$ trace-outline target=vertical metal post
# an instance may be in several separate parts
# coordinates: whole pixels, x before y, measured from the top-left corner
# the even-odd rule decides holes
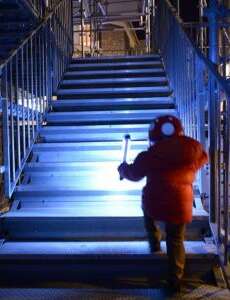
[[[26,71],[25,75],[26,79],[26,96],[27,114],[26,118],[27,120],[27,146],[30,147],[30,101],[29,94],[30,90],[29,83],[29,45],[28,43],[24,46],[26,47],[25,51],[26,49],[25,57]]]
[[[51,21],[49,21],[49,25],[47,31],[47,57],[48,55],[47,62],[47,73],[48,71],[47,77],[48,83],[47,81],[48,89],[48,103],[49,107],[51,106],[52,94],[53,89],[52,82],[52,76],[53,72],[52,63],[52,34]]]
[[[199,21],[201,25],[203,23],[204,9],[204,5],[203,0],[199,0]],[[203,51],[204,49],[204,29],[202,25],[200,28],[200,45],[199,45],[201,50]]]
[[[180,18],[180,0],[177,0],[177,14]]]
[[[92,5],[92,1],[90,0],[90,53],[91,57],[93,53],[93,14]]]
[[[10,111],[9,109],[10,115],[10,138],[10,145],[11,163],[11,170],[12,180],[14,181],[16,177],[15,172],[15,140],[14,121],[14,107],[13,84],[13,72],[12,59],[9,63],[9,67],[8,72],[9,70],[9,75],[7,76],[9,81],[8,88],[9,86],[9,92],[7,93],[8,99],[8,100],[10,103]]]
[[[3,136],[3,161],[5,169],[4,176],[4,189],[5,195],[6,197],[10,197],[11,174],[10,169],[11,169],[10,152],[10,144],[9,115],[8,107],[7,88],[7,75],[8,71],[7,70],[7,65],[3,70],[2,75],[1,73],[2,93],[1,91],[2,97],[2,116]],[[4,90],[3,92],[3,88],[4,86]]]
[[[38,88],[39,90],[38,83],[38,40],[36,35],[34,38],[34,73],[34,78],[35,96],[34,94],[35,100],[35,113],[36,127],[36,131],[38,130],[39,122],[39,95]]]
[[[67,13],[67,19],[69,19],[69,15],[71,15],[71,19],[69,23],[69,31],[71,36],[72,44],[70,47],[72,47],[71,53],[71,57],[72,57],[74,49],[74,31],[73,16],[73,1],[70,1],[69,7],[69,11]],[[69,61],[69,56],[68,59]]]
[[[84,57],[84,16],[83,12],[84,14],[83,0],[81,0],[80,6],[81,20],[81,56]]]
[[[34,126],[35,120],[34,115],[35,117],[34,110],[34,77],[33,54],[33,36],[30,41],[30,88],[31,98],[30,96],[31,104],[31,118],[32,134],[32,138],[34,141],[35,133]]]
[[[152,14],[154,18],[156,14],[156,0],[152,0]]]
[[[97,16],[97,1],[93,1],[93,25],[94,23],[93,29],[94,33],[93,38],[93,47],[94,54],[95,56],[95,52],[98,56],[97,45],[97,38],[98,34],[97,29],[98,31]]]
[[[42,73],[42,82],[41,80],[42,88],[42,94],[43,110],[43,114],[45,113],[47,104],[46,103],[46,85],[45,68],[45,58],[46,60],[45,53],[45,36],[44,31],[45,33],[45,28],[42,28],[41,34],[42,40],[41,50],[42,66],[41,75]]]
[[[25,157],[26,153],[26,139],[25,122],[25,89],[24,80],[25,82],[24,73],[24,47],[22,47],[21,50],[21,57],[20,55],[21,63],[21,88],[22,106],[22,138],[23,140],[22,145],[23,153],[23,157]]]
[[[229,212],[230,202],[229,204],[230,188],[229,184],[230,182],[229,178],[230,164],[230,148],[229,144],[230,130],[230,122],[229,118],[230,112],[230,99],[228,96],[225,102],[224,100],[223,111],[223,132],[224,136],[223,141],[223,155],[224,159],[223,174],[224,174],[223,179],[224,188],[223,189],[223,200],[224,220],[224,263],[226,266],[229,262],[228,253],[229,249],[228,248],[230,240],[229,241],[230,227],[229,216]]]
[[[217,219],[217,214],[218,206],[217,208],[218,190],[218,151],[217,147],[218,141],[217,135],[218,133],[218,129],[217,127],[219,115],[218,114],[217,99],[216,101],[217,95],[216,86],[214,78],[210,78],[209,83],[209,118],[208,122],[209,130],[209,146],[210,168],[210,223],[216,223]]]
[[[19,97],[19,88],[18,84],[19,70],[18,68],[19,64],[18,53],[15,58],[15,80],[14,84],[15,86],[15,92],[16,104],[17,108],[16,111],[17,133],[17,153],[18,167],[20,170],[21,166],[21,138],[20,131],[21,133],[20,127],[21,129],[20,122],[20,114]]]
[[[217,18],[218,1],[216,0],[210,0],[209,5],[208,19],[209,21],[209,59],[215,64],[219,63],[218,62],[218,16]]]
[[[146,52],[149,53],[150,53],[150,10],[151,10],[150,8],[151,4],[150,6],[150,1],[147,1],[145,8],[145,21],[146,37]]]

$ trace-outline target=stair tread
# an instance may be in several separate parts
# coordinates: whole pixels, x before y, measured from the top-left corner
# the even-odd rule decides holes
[[[63,131],[66,132],[72,131],[77,133],[81,133],[98,132],[105,132],[109,133],[118,132],[123,132],[128,133],[131,131],[143,131],[148,132],[149,124],[150,123],[145,123],[147,124],[135,124],[115,125],[88,125],[80,126],[82,125],[76,126],[48,126],[44,126],[40,129],[40,133],[45,133],[54,132],[59,133]]]
[[[105,98],[99,99],[90,98],[86,99],[79,99],[73,100],[75,99],[53,100],[52,103],[53,105],[66,104],[71,104],[88,103],[89,101],[89,104],[96,102],[111,103],[127,103],[132,104],[139,103],[139,102],[144,104],[145,103],[170,103],[174,102],[174,101],[173,97],[169,96],[165,97],[164,96],[160,97],[153,97],[133,98],[124,98],[126,97],[118,98],[112,98],[112,100],[110,99]]]
[[[161,241],[161,247],[162,251],[157,253],[151,254],[149,248],[148,241],[135,241],[121,242],[117,241],[95,242],[65,242],[61,241],[57,242],[13,242],[7,241],[0,246],[0,258],[2,259],[8,257],[16,256],[17,259],[22,259],[29,258],[30,255],[35,256],[51,255],[51,256],[55,255],[74,256],[79,258],[87,256],[98,258],[98,256],[113,256],[114,258],[122,256],[124,258],[141,256],[151,259],[166,259],[166,243]],[[213,244],[206,244],[201,241],[184,241],[187,258],[197,258],[204,259],[209,257],[213,258],[217,255],[216,248]]]
[[[50,162],[31,162],[26,164],[25,170],[32,169],[38,169],[38,170],[42,168],[42,169],[46,170],[47,168],[53,170],[57,171],[60,170],[66,170],[64,169],[70,170],[72,169],[73,171],[77,169],[76,168],[86,169],[93,168],[97,169],[100,168],[106,168],[106,167],[110,168],[114,168],[118,165],[117,164],[116,162],[58,162],[54,163]]]
[[[65,141],[70,142],[79,141],[77,142],[86,141],[90,142],[99,141],[107,142],[112,141],[122,141],[125,134],[130,134],[132,140],[148,140],[148,133],[149,123],[146,124],[142,124],[136,125],[137,124],[123,125],[101,125],[69,126],[71,125],[63,126],[46,126],[40,129],[39,133],[41,137],[45,139],[46,142],[63,142]]]
[[[43,148],[47,149],[50,148],[60,147],[64,149],[74,147],[74,148],[85,149],[97,149],[99,150],[103,148],[106,149],[112,149],[110,150],[117,149],[121,149],[122,145],[122,143],[118,141],[116,141],[106,142],[106,144],[102,142],[94,141],[96,142],[80,142],[60,143],[38,143],[34,145],[34,149]],[[149,144],[147,140],[143,141],[138,141],[134,140],[136,141],[131,141],[130,145],[131,149],[138,149],[142,147],[147,147]]]
[[[107,78],[95,79],[65,79],[61,81],[61,85],[74,84],[85,84],[87,85],[101,83],[99,84],[108,83],[131,83],[129,82],[139,83],[154,82],[152,83],[159,82],[159,83],[162,82],[168,81],[167,80],[166,76],[162,76],[160,77],[156,77],[128,78],[117,78],[111,79]]]
[[[74,110],[72,109],[79,110],[80,108],[84,108],[86,110],[91,110],[92,112],[92,109],[96,110],[101,109],[105,110],[112,109],[119,109],[130,108],[131,105],[132,107],[132,111],[134,108],[139,109],[162,109],[175,108],[174,103],[175,102],[168,100],[164,101],[154,101],[130,100],[123,101],[122,99],[120,100],[113,101],[109,100],[85,99],[80,100],[79,98],[78,100],[72,99],[65,99],[63,100],[59,100],[57,101],[55,100],[51,102],[53,109],[62,109],[63,111],[69,109]]]
[[[126,66],[127,68],[130,66],[147,66],[162,65],[162,64],[161,60],[157,61],[153,60],[154,61],[136,61],[114,62],[105,62],[107,63],[102,62],[101,63],[99,59],[98,63],[89,63],[91,62],[85,63],[70,63],[68,69],[75,68],[81,68],[100,67],[111,67],[111,68],[115,66]]]
[[[49,188],[52,189],[57,186],[63,191],[66,187],[67,188],[80,191],[110,191],[119,190],[122,192],[127,192],[133,190],[137,190],[143,187],[146,181],[133,182],[125,180],[121,181],[119,178],[119,175],[115,167],[113,170],[107,168],[93,173],[89,174],[89,172],[82,172],[81,170],[75,171],[77,175],[73,176],[59,176],[59,177],[51,175],[50,177],[43,177],[43,176],[35,178],[32,176],[30,176],[30,184],[20,184],[21,189],[17,188],[17,191],[23,191],[27,190],[28,185],[36,190],[37,185],[40,189],[41,186],[46,184],[48,179],[49,184]],[[63,187],[63,189],[60,188]]]
[[[56,112],[50,112],[47,116],[47,122],[71,122],[75,123],[86,122],[88,123],[93,122],[99,123],[103,121],[107,123],[107,124],[111,121],[121,122],[131,120],[135,121],[139,121],[151,122],[154,117],[159,115],[166,114],[171,114],[176,115],[176,112],[174,108],[165,108],[160,109],[153,109],[139,110],[141,109],[135,110],[129,110],[125,109],[125,110],[95,111],[90,111]]]
[[[55,194],[59,192],[63,192],[63,194],[72,193],[80,195],[86,195],[88,194],[93,195],[94,192],[96,196],[96,194],[99,195],[120,195],[124,194],[133,195],[140,194],[141,190],[137,188],[133,189],[126,189],[121,187],[121,190],[117,190],[116,188],[112,189],[103,188],[99,189],[90,189],[86,190],[82,189],[83,190],[79,189],[74,185],[66,185],[64,184],[56,186],[54,190],[53,186],[48,185],[44,186],[44,184],[39,185],[39,184],[34,185],[30,184],[26,185],[22,184],[16,187],[16,194],[20,192],[31,192],[42,193],[46,192],[50,194],[50,196],[53,192]]]
[[[143,213],[141,206],[140,194],[136,199],[137,200],[127,198],[113,199],[96,200],[92,197],[78,201],[78,196],[75,202],[71,201],[58,202],[57,200],[50,201],[48,197],[42,201],[29,201],[21,199],[19,207],[5,214],[3,218],[12,219],[35,218],[52,218],[55,223],[56,218],[76,218],[81,220],[89,218],[117,218],[121,220],[125,218],[141,218],[142,221]],[[199,209],[193,208],[193,220],[201,220],[208,221],[208,213],[203,209]]]
[[[126,69],[120,70],[92,70],[94,71],[84,70],[73,71],[67,70],[68,71],[64,74],[64,78],[69,75],[89,75],[112,74],[124,74],[128,75],[131,74],[135,74],[146,73],[144,74],[153,73],[157,73],[161,72],[163,73],[165,72],[163,68],[162,66],[162,68],[142,69],[136,69],[124,70]]]
[[[144,58],[160,59],[162,57],[158,54],[148,54],[144,55],[137,55],[139,56],[131,55],[120,55],[112,56],[114,55],[108,56],[107,56],[93,57],[95,56],[82,58],[75,57],[71,60],[74,61],[89,61],[94,60],[98,61],[105,60],[109,60],[114,59],[114,61],[121,59],[132,59],[136,60]]]
[[[72,89],[66,89],[62,88],[58,89],[58,90],[56,94],[58,95],[69,94],[87,94],[102,93],[106,95],[107,94],[119,93],[128,92],[126,93],[135,92],[139,92],[137,93],[144,92],[171,92],[170,88],[167,86],[161,86],[157,87],[125,87],[105,88],[93,88],[89,90],[88,88]]]

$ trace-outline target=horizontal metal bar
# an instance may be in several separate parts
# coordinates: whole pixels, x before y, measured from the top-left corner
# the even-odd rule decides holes
[[[97,32],[103,32],[107,31],[110,32],[125,31],[129,30],[134,31],[141,30],[145,30],[145,27],[131,27],[129,28],[110,28],[112,29],[108,28],[100,28],[93,30],[85,30],[84,28],[83,33],[84,35],[84,33]],[[74,33],[82,33],[82,31],[80,30],[74,30]]]

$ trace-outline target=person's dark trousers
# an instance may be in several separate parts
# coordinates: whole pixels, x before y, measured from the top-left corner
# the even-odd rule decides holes
[[[166,234],[166,240],[167,252],[169,263],[169,280],[173,282],[180,281],[182,278],[184,274],[185,262],[185,257],[184,240],[186,225],[184,224],[179,224],[167,223],[165,224]]]
[[[155,221],[144,212],[144,222],[147,235],[149,244],[150,250],[152,253],[155,252],[160,251],[160,246],[161,236],[162,238],[161,232],[157,225],[156,226]]]
[[[168,265],[169,269],[168,274],[169,272],[169,281],[178,281],[182,279],[184,272],[185,262],[185,258],[184,239],[186,224],[181,224],[165,223],[166,237],[166,242],[168,259],[169,263]],[[155,252],[160,250],[161,233],[159,228],[155,225],[155,220],[144,213],[144,221],[150,247],[151,252]]]

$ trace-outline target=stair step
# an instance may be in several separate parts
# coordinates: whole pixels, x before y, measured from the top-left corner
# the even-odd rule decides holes
[[[132,110],[137,109],[166,109],[175,108],[175,106],[170,97],[163,97],[163,102],[159,97],[158,101],[153,98],[148,99],[150,100],[134,99],[124,99],[120,98],[116,99],[90,99],[76,100],[72,99],[56,100],[52,101],[52,111],[81,111],[88,110],[86,111],[105,110],[109,110],[130,109],[132,106]]]
[[[72,63],[96,63],[115,62],[119,62],[144,61],[150,61],[161,60],[161,56],[158,54],[150,54],[152,55],[147,55],[129,56],[114,56],[100,57],[96,57],[78,58],[74,58],[72,59]]]
[[[60,83],[59,88],[64,89],[75,89],[86,88],[90,89],[95,88],[105,88],[112,87],[110,88],[121,87],[135,87],[162,86],[166,86],[168,85],[168,81],[165,77],[145,78],[141,77],[143,78],[138,78],[138,80],[135,79],[137,78],[131,78],[128,80],[125,78],[103,79],[98,80],[92,79],[79,80],[73,79],[64,80]]]
[[[117,162],[58,162],[54,163],[50,162],[30,162],[25,165],[25,167],[24,171],[27,173],[35,175],[36,173],[43,172],[47,174],[50,174],[54,176],[59,174],[59,176],[62,174],[66,174],[66,172],[76,174],[77,170],[85,173],[92,172],[98,172],[98,170],[102,170],[100,171],[103,172],[107,169],[115,170],[117,166]]]
[[[167,259],[166,252],[166,246],[165,242],[161,242],[162,253],[151,254],[150,252],[148,243],[145,241],[112,242],[114,241],[102,242],[67,242],[63,243],[62,241],[56,242],[18,242],[16,247],[15,242],[7,242],[2,245],[0,249],[0,260],[15,256],[18,260],[31,258],[30,255],[35,256],[34,259],[38,259],[47,255],[46,259],[50,258],[54,255],[58,258],[57,256],[65,256],[66,259],[76,258],[80,260],[90,259],[88,258],[98,260],[99,256],[103,256],[105,258],[109,256],[110,258],[120,260],[121,256],[127,259],[133,260],[141,257],[149,260],[160,259]],[[203,259],[214,260],[217,254],[214,245],[210,245],[200,241],[185,241],[186,258],[194,258],[194,256],[198,259],[202,260]]]
[[[50,124],[64,124],[64,123],[68,124],[72,123],[77,124],[86,124],[90,125],[95,124],[95,125],[115,123],[122,123],[126,122],[126,123],[130,122],[135,123],[150,123],[154,117],[165,114],[170,114],[175,115],[176,113],[174,109],[149,109],[147,110],[137,110],[131,111],[133,110],[107,111],[93,111],[85,112],[87,111],[79,112],[50,112],[47,116],[47,122]]]
[[[74,89],[66,89],[62,88],[58,89],[57,93],[55,93],[59,96],[60,95],[69,95],[69,94],[73,95],[77,95],[86,94],[87,96],[97,94],[101,94],[105,96],[103,98],[108,95],[115,94],[119,95],[120,94],[129,94],[134,93],[138,94],[147,93],[164,93],[168,94],[172,92],[171,91],[169,87],[160,86],[158,87],[132,87],[128,88],[122,87],[121,88],[117,87],[113,88],[93,88],[89,90],[88,88]]]
[[[55,240],[59,239],[72,240],[100,240],[111,239],[115,240],[124,239],[128,240],[139,239],[143,239],[147,237],[144,225],[143,213],[141,207],[140,196],[130,196],[123,199],[120,195],[104,198],[98,196],[88,197],[77,196],[74,203],[73,198],[64,196],[63,202],[59,193],[59,196],[39,196],[33,197],[31,194],[31,200],[25,196],[15,202],[19,205],[14,205],[14,209],[1,218],[1,229],[2,235],[8,239],[29,240]],[[187,225],[186,236],[186,240],[201,240],[210,233],[207,213],[203,210],[193,209],[193,222]],[[165,239],[163,223],[159,223],[160,228],[162,229],[163,239]],[[138,202],[134,197],[139,198]]]
[[[35,144],[33,148],[33,154],[37,156],[40,163],[45,161],[49,162],[72,162],[83,161],[87,162],[98,161],[116,161],[118,164],[121,160],[123,155],[123,144],[120,142],[107,142],[106,144],[101,142],[83,142],[79,143],[43,143]],[[128,160],[133,160],[140,151],[146,150],[148,146],[148,142],[140,141],[133,141],[130,146],[130,149],[128,155]]]
[[[37,185],[31,185],[33,184],[25,185],[22,184],[16,188],[15,193],[15,197],[17,197],[17,195],[24,196],[31,196],[35,194],[38,196],[45,196],[48,194],[51,196],[57,196],[61,194],[68,196],[101,196],[105,196],[109,197],[115,195],[120,195],[124,196],[128,195],[137,195],[141,198],[141,189],[128,189],[130,190],[125,189],[121,190],[104,188],[105,189],[78,189],[77,187],[73,186],[64,185],[64,184],[57,186],[55,188],[51,186]]]
[[[7,241],[3,243],[0,249],[1,272],[5,274],[3,278],[12,282],[12,278],[35,280],[35,282],[51,282],[62,282],[73,278],[83,280],[97,279],[124,278],[129,275],[129,279],[135,277],[139,279],[145,276],[149,276],[153,280],[161,280],[166,278],[168,261],[166,253],[166,247],[165,242],[161,243],[162,252],[150,254],[148,243],[145,241],[130,241],[82,242],[63,242],[63,239],[55,242],[23,242]],[[189,241],[185,242],[186,256],[186,261],[185,278],[189,278],[193,277],[202,279],[210,273],[217,262],[217,255],[213,246],[207,245],[203,242]]]
[[[70,64],[68,68],[68,71],[77,71],[88,70],[86,71],[95,70],[119,70],[126,69],[124,70],[135,69],[141,69],[146,68],[150,69],[155,68],[153,67],[158,68],[162,67],[162,62],[160,61],[143,61],[139,62],[133,61],[135,62],[115,62],[109,63],[111,62],[103,63],[86,63],[82,64],[78,63]]]
[[[124,78],[117,78],[113,79],[109,78],[93,79],[65,79],[61,81],[61,84],[65,85],[72,84],[79,85],[100,84],[104,84],[119,83],[117,84],[126,83],[136,83],[134,84],[141,83],[147,83],[145,82],[152,83],[159,82],[159,83],[167,81],[167,80],[166,76],[159,76],[151,77],[147,76],[143,78],[128,78],[130,77]]]
[[[63,142],[98,141],[105,141],[103,142],[112,141],[122,141],[125,134],[130,134],[132,140],[148,140],[148,132],[149,124],[147,124],[113,125],[105,125],[83,126],[44,126],[40,131],[40,137],[42,141],[49,142]]]
[[[123,219],[124,217],[130,218],[143,217],[143,212],[141,206],[140,190],[133,191],[129,195],[129,191],[122,191],[122,189],[117,193],[112,194],[112,198],[108,197],[108,191],[104,190],[94,194],[90,192],[79,190],[79,194],[67,196],[68,195],[63,194],[63,200],[61,200],[61,196],[54,192],[48,193],[45,197],[41,195],[43,193],[36,193],[36,197],[32,198],[30,194],[23,193],[25,188],[28,193],[28,188],[24,185],[17,193],[15,202],[11,211],[5,214],[3,218],[22,218],[26,216],[43,218],[48,216],[52,217],[67,218],[65,217],[74,218],[91,218],[110,217]],[[208,214],[204,209],[193,207],[193,221],[201,220],[208,222]],[[34,186],[29,189],[29,191],[33,188],[36,192],[39,187]],[[51,186],[49,190],[53,190]],[[64,189],[60,187],[59,190]],[[55,198],[56,196],[60,198]]]
[[[126,191],[133,189],[140,188],[144,187],[145,181],[136,183],[134,182],[123,180],[125,181],[120,181],[118,172],[117,171],[117,167],[119,164],[115,168],[111,170],[110,169],[104,170],[104,174],[101,170],[97,171],[91,171],[85,172],[80,170],[75,172],[75,174],[68,173],[64,175],[54,176],[41,176],[30,174],[28,181],[29,185],[34,186],[38,185],[38,186],[47,184],[47,180],[49,183],[49,187],[54,189],[56,185],[62,186],[64,183],[65,187],[69,186],[79,190],[103,190],[103,189],[107,190],[111,189],[112,190],[118,189],[121,191],[125,190]]]
[[[126,77],[132,78],[136,78],[149,76],[154,77],[161,76],[165,76],[165,72],[163,68],[154,68],[150,69],[143,69],[115,70],[96,70],[90,71],[86,70],[76,71],[67,71],[64,75],[64,79],[94,79],[107,78],[105,79],[112,78],[128,78]]]
[[[122,148],[122,143],[120,142],[119,142],[114,141],[105,143],[101,142],[90,142],[68,143],[39,143],[34,145],[33,150],[34,152],[55,151],[61,152],[62,151],[68,151],[66,152],[75,151],[83,151],[87,152],[92,151],[120,151]],[[137,151],[141,151],[147,149],[148,145],[148,141],[132,141],[130,145],[130,150]]]

